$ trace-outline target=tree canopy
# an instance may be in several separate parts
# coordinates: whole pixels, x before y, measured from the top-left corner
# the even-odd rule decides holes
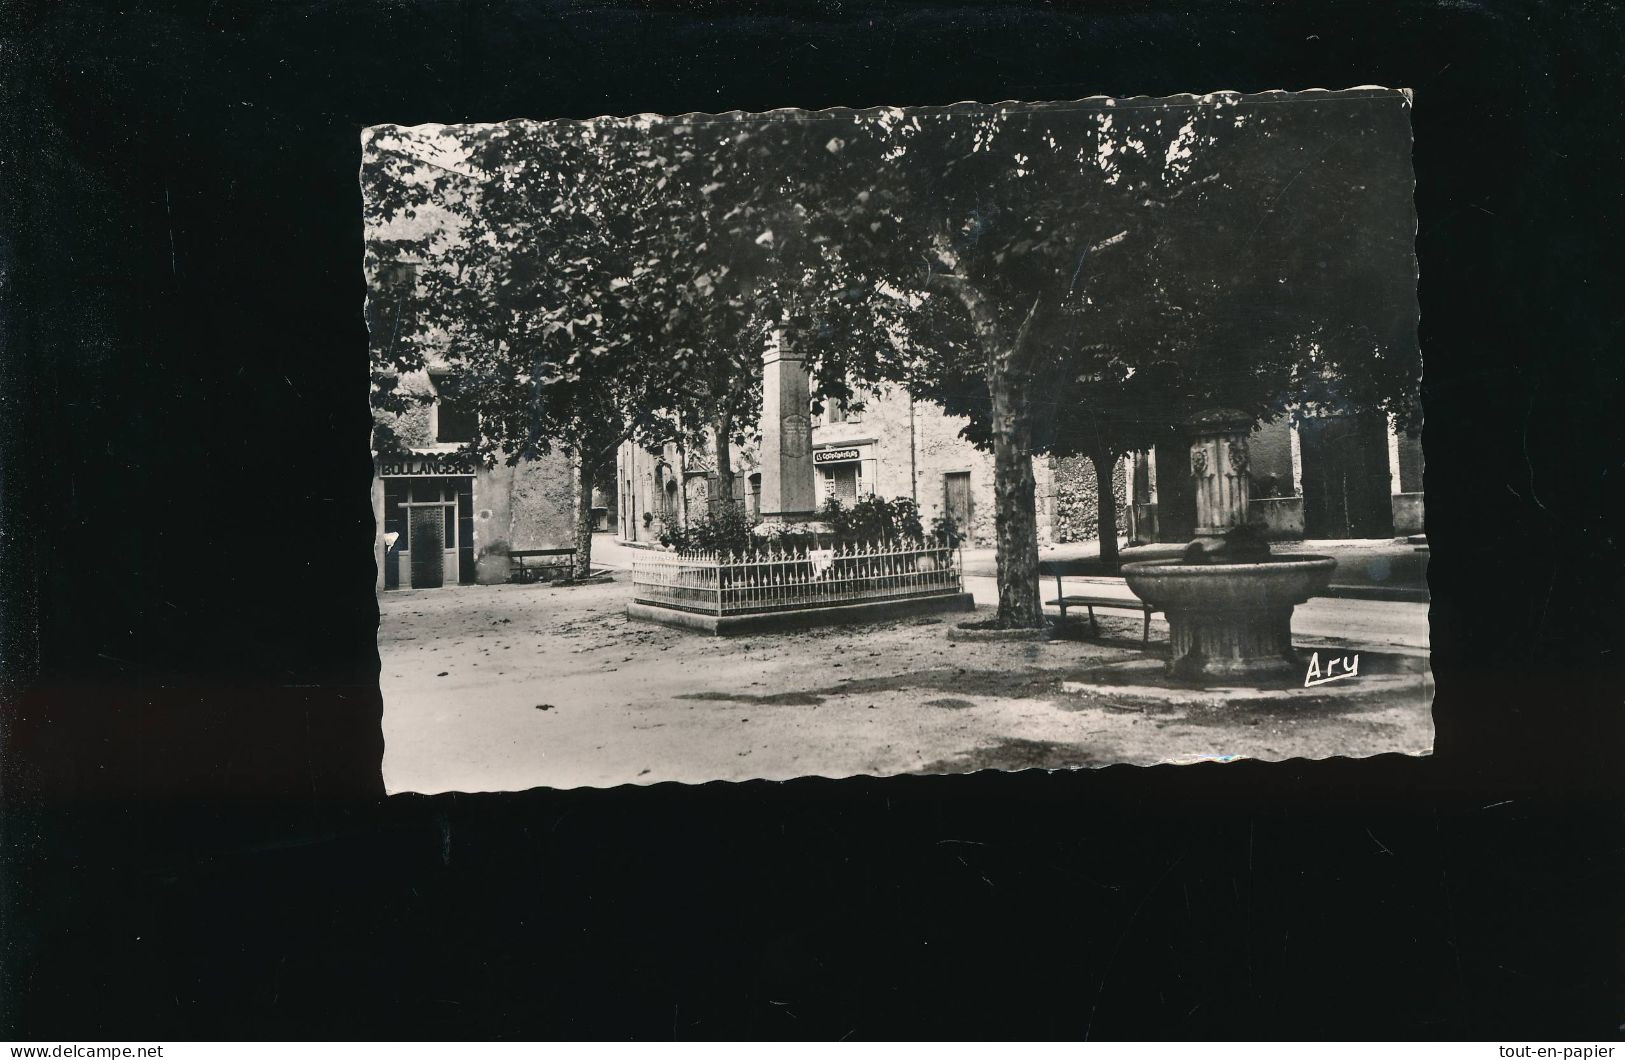
[[[1114,454],[1147,447],[1200,406],[1224,404],[1266,419],[1293,401],[1381,409],[1410,424],[1419,374],[1408,101],[1399,93],[1376,91],[1129,101],[990,115],[986,128],[944,132],[943,139],[971,139],[977,178],[941,182],[965,193],[929,196],[944,207],[939,226],[962,275],[1012,315],[1038,304],[1033,355],[1035,446],[1051,452],[1087,453],[1102,441]],[[915,388],[972,417],[972,433],[984,438],[989,424],[981,358],[958,345],[939,344],[919,364]],[[943,151],[942,174],[959,167],[960,148]]]
[[[1419,364],[1408,97],[1382,89],[1347,92],[1089,101],[1060,105],[950,108],[912,113],[892,125],[883,154],[910,175],[898,185],[894,243],[930,262],[923,277],[896,264],[898,278],[913,276],[911,332],[930,340],[913,344],[910,390],[969,418],[968,437],[987,448],[1090,455],[1102,482],[1111,459],[1171,436],[1179,422],[1204,407],[1231,406],[1265,420],[1291,404],[1382,410],[1407,428],[1415,423]],[[1102,555],[1115,554],[1115,511],[1102,489]],[[1032,598],[1022,604],[1027,620],[1037,619]],[[1024,540],[1010,544],[1036,559]]]
[[[757,416],[762,343],[773,326],[795,328],[823,398],[852,398],[852,386],[892,379],[970,419],[969,438],[995,452],[1002,619],[1014,625],[1038,622],[1032,455],[1083,452],[1098,460],[1152,444],[1198,407],[1225,404],[1267,418],[1292,401],[1385,410],[1408,424],[1419,374],[1407,95],[1371,90],[1046,103],[627,118],[372,131],[364,178],[377,258],[418,261],[420,309],[410,338],[395,335],[374,363],[382,377],[409,367],[429,341],[464,372],[464,396],[480,409],[479,448],[517,460],[553,443],[596,465],[628,438],[662,439],[702,424],[726,435]],[[446,222],[394,236],[429,211]]]

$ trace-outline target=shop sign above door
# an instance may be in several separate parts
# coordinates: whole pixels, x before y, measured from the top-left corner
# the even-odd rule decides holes
[[[479,470],[477,458],[464,453],[429,453],[398,455],[379,459],[379,474],[383,477],[411,477],[465,475],[473,475]]]
[[[814,464],[820,464],[855,461],[860,459],[859,449],[851,448],[844,448],[840,449],[827,449],[816,451],[814,455]]]

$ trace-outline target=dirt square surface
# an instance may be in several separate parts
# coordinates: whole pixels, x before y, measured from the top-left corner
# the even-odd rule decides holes
[[[1423,656],[1385,656],[1363,664],[1374,679],[1229,703],[1223,693],[1161,695],[1148,662],[1166,651],[1166,628],[1154,622],[1150,648],[1141,648],[1139,618],[1101,615],[1102,639],[988,643],[949,639],[954,623],[988,617],[992,611],[722,639],[627,619],[628,574],[600,584],[472,586],[380,594],[385,783],[392,792],[482,791],[653,783],[1093,766],[1427,752],[1432,748],[1432,682]]]

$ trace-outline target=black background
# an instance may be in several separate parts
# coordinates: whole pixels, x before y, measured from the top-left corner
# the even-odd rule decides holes
[[[787,5],[768,15],[745,6],[451,2],[141,4],[74,2],[4,8],[6,253],[0,571],[7,692],[4,767],[4,1034],[45,1040],[303,1037],[1005,1037],[1614,1038],[1621,1027],[1620,569],[1610,512],[1620,505],[1620,9],[1611,4]],[[358,170],[360,128],[377,123],[1356,86],[1414,88],[1438,746],[1433,758],[847,780],[382,799]]]

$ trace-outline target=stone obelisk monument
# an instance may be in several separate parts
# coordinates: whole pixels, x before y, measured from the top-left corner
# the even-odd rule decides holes
[[[764,355],[761,464],[762,470],[761,514],[764,523],[799,524],[811,522],[816,516],[815,474],[812,457],[810,384],[803,352],[796,346],[794,330],[788,325],[775,328]]]

